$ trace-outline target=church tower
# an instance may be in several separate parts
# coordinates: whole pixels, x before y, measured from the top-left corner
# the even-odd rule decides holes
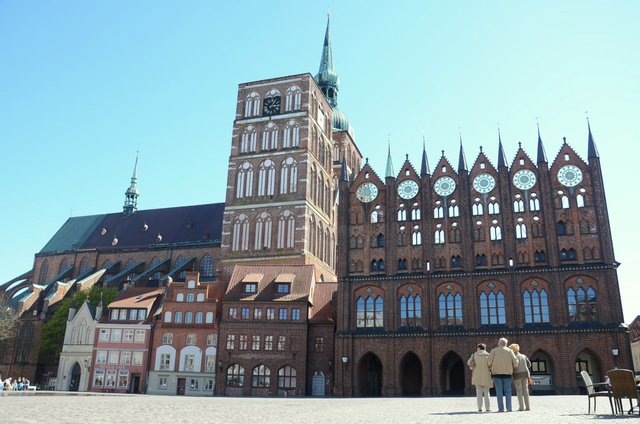
[[[137,211],[137,202],[139,195],[139,191],[137,187],[137,171],[138,153],[137,153],[130,185],[125,194],[125,200],[123,208],[123,214],[126,216],[132,215],[133,213]]]
[[[336,128],[336,112],[339,81],[333,65],[328,22],[320,68],[315,80],[309,73],[239,84],[228,171],[228,179],[221,248],[223,273],[230,273],[235,264],[314,264],[317,278],[326,281],[335,281],[337,235],[336,231],[338,180],[335,169],[340,170],[341,159],[348,153],[354,158],[351,166],[359,165],[360,155],[354,147],[342,151],[334,145],[334,131],[342,131],[342,127]]]

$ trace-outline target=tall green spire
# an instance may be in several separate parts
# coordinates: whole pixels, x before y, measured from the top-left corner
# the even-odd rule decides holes
[[[391,177],[391,179],[395,177],[393,169],[392,161],[390,151],[390,142],[389,144],[388,151],[388,155],[387,159],[386,168],[385,178]]]
[[[319,70],[315,77],[317,83],[323,92],[329,103],[332,108],[337,107],[337,96],[339,88],[339,79],[334,67],[333,62],[330,34],[330,17],[328,14],[327,19],[327,23],[322,53]]]
[[[125,202],[123,208],[123,213],[127,216],[133,214],[137,209],[137,200],[139,195],[139,191],[137,187],[137,171],[138,153],[137,151],[134,167],[133,173],[131,178],[131,182],[129,187],[125,193]]]

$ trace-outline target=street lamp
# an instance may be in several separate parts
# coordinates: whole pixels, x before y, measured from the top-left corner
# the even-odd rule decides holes
[[[342,358],[342,362],[345,366],[347,365],[349,360],[347,356],[343,356]]]

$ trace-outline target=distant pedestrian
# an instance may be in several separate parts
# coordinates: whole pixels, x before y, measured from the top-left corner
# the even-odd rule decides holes
[[[468,360],[467,363],[472,372],[472,384],[475,386],[477,399],[477,407],[479,412],[482,412],[483,398],[486,412],[491,412],[489,392],[491,387],[493,387],[493,382],[487,361],[489,354],[486,350],[486,346],[483,342],[477,345],[477,351],[472,354]]]
[[[516,389],[517,397],[518,399],[519,411],[530,411],[529,392],[530,371],[531,364],[530,360],[524,354],[520,353],[520,346],[515,343],[508,346],[515,354],[519,364],[513,374],[513,382]]]
[[[507,347],[508,341],[506,338],[500,338],[498,342],[498,346],[491,350],[488,360],[488,364],[491,370],[493,376],[498,406],[498,412],[504,412],[506,407],[507,412],[512,412],[512,400],[511,396],[512,376],[514,371],[518,365],[518,360],[512,350]]]

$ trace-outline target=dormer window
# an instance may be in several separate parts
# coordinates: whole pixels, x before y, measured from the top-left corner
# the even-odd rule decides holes
[[[255,294],[257,291],[257,284],[255,283],[245,283],[244,288],[244,293],[247,294]]]
[[[290,284],[288,283],[277,283],[276,286],[276,293],[280,295],[290,294]]]
[[[116,320],[118,319],[118,315],[119,313],[118,309],[112,309],[110,319],[112,320]]]
[[[119,315],[119,319],[122,320],[126,320],[127,318],[127,310],[125,309],[121,309]]]

